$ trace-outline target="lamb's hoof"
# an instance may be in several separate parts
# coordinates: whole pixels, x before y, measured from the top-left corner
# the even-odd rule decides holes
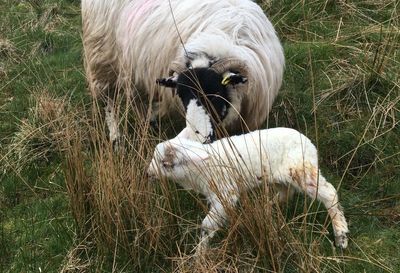
[[[335,245],[341,249],[346,249],[348,245],[348,239],[346,233],[345,233],[335,236]]]
[[[194,258],[195,257],[197,259],[202,258],[207,254],[209,239],[210,238],[206,236],[202,238],[195,248]]]
[[[196,258],[196,259],[204,257],[204,256],[206,253],[207,247],[203,245],[205,244],[200,243],[196,246],[195,251],[194,257]]]

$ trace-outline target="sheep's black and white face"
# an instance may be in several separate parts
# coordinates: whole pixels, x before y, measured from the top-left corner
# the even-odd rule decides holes
[[[240,111],[240,102],[238,102],[238,96],[232,93],[235,85],[247,82],[247,78],[234,68],[236,67],[229,68],[227,61],[229,59],[217,60],[204,53],[195,54],[189,52],[186,64],[183,70],[168,78],[164,78],[157,80],[158,84],[167,87],[175,89],[175,92],[181,100],[186,110],[186,119],[187,127],[181,132],[180,136],[205,143],[214,141],[216,138],[216,128],[222,129],[221,124],[230,125],[237,118]],[[234,63],[238,67],[238,62]]]
[[[176,92],[182,101],[186,109],[191,100],[195,99],[200,104],[204,106],[207,111],[216,121],[221,120],[225,117],[227,111],[227,107],[229,107],[229,101],[228,92],[226,86],[222,84],[223,77],[214,71],[207,68],[195,68],[193,69],[189,69],[178,76],[177,81],[177,88]]]
[[[226,85],[222,84],[223,76],[211,69],[206,67],[188,69],[175,77],[166,79],[159,83],[167,87],[176,88],[175,92],[181,100],[185,108],[187,125],[194,129],[189,133],[197,135],[187,137],[191,139],[197,139],[201,142],[211,142],[215,140],[215,126],[222,122],[227,115],[231,107],[230,97]]]
[[[208,68],[195,68],[193,69],[189,69],[179,75],[177,79],[177,84],[176,93],[181,100],[185,108],[187,114],[189,114],[194,111],[188,111],[190,107],[194,107],[193,102],[195,102],[198,108],[203,108],[208,116],[207,118],[205,115],[203,119],[207,119],[211,121],[212,129],[208,134],[199,128],[198,131],[211,141],[215,140],[215,125],[221,122],[226,116],[230,107],[230,101],[228,91],[225,85],[222,84],[223,76]],[[195,125],[200,123],[203,121],[198,119],[200,115],[197,112],[186,116],[187,121]]]

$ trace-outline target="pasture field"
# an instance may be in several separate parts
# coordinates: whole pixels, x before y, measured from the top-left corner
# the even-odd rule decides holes
[[[286,272],[400,272],[400,2],[396,0],[270,0],[258,1],[275,26],[284,47],[286,62],[284,82],[265,127],[285,126],[295,128],[307,135],[318,147],[322,171],[330,182],[338,189],[351,232],[348,249],[342,251],[333,246],[333,233],[325,208],[298,194],[287,206],[277,206],[267,187],[243,195],[238,209],[230,212],[231,220],[227,228],[219,232],[206,256],[197,261],[191,256],[199,234],[199,225],[207,210],[203,198],[182,190],[171,181],[148,182],[144,174],[154,146],[159,140],[172,136],[183,126],[183,119],[177,114],[164,118],[156,133],[131,110],[122,119],[124,138],[122,148],[115,151],[107,140],[105,127],[97,111],[100,107],[88,95],[84,72],[81,33],[80,0],[0,0],[0,272]]]

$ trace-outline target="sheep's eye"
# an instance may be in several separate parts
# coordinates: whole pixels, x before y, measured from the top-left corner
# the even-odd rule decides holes
[[[194,132],[197,134],[201,133],[197,130]]]

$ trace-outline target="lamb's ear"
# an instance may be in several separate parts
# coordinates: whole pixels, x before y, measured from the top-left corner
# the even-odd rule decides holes
[[[248,79],[239,73],[226,72],[222,75],[223,77],[223,78],[221,82],[222,85],[227,85],[229,84],[234,85],[242,83],[246,83],[248,80]]]
[[[177,77],[175,76],[170,76],[172,77],[165,78],[161,78],[156,80],[156,82],[158,85],[170,88],[176,88],[177,84]]]
[[[173,167],[174,166],[174,162],[177,157],[176,150],[172,145],[166,145],[165,148],[163,157],[161,160],[162,165],[167,168],[169,167]]]
[[[190,147],[190,148],[185,150],[185,158],[188,163],[198,164],[205,161],[209,159],[210,155],[203,149],[198,148],[194,147]]]

